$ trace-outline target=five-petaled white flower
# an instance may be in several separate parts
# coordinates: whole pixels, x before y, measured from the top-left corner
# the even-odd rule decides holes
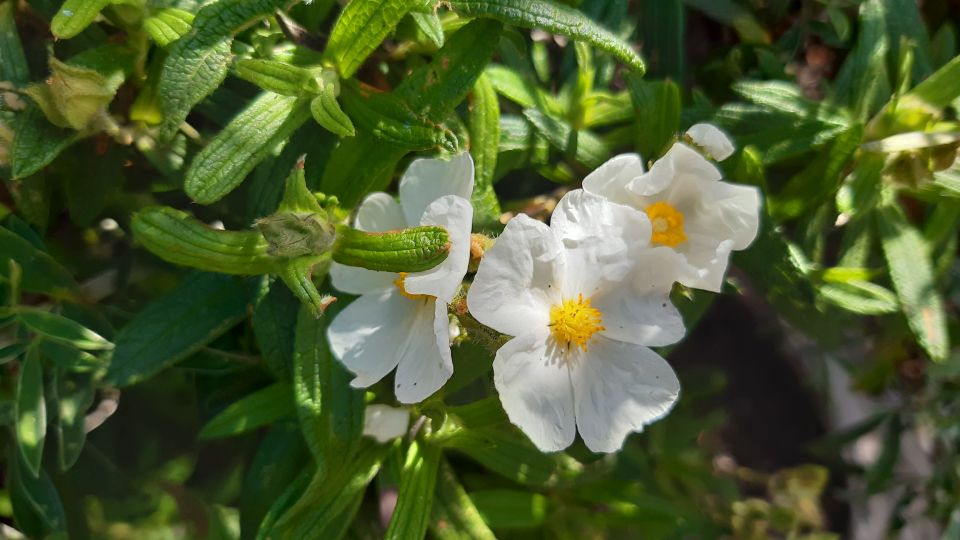
[[[746,249],[757,235],[759,223],[759,191],[754,187],[721,182],[722,173],[699,153],[682,143],[675,143],[663,157],[655,162],[649,171],[645,172],[642,159],[636,153],[615,156],[589,175],[583,182],[584,190],[606,197],[614,202],[630,206],[645,212],[652,223],[652,244],[671,248],[678,260],[679,271],[675,279],[686,286],[720,292],[731,251]],[[716,137],[724,137],[721,131],[709,132],[710,146],[717,146]]]
[[[512,219],[496,243],[484,256],[468,294],[468,309],[479,322],[514,338],[498,350],[493,366],[495,384],[508,417],[543,451],[558,451],[572,444],[577,430],[591,451],[610,452],[620,449],[626,436],[668,413],[680,392],[678,379],[666,361],[647,347],[673,344],[683,336],[683,321],[667,297],[676,274],[671,253],[649,248],[651,225],[645,214],[580,190],[567,193],[555,210],[549,227],[522,214]]]
[[[355,226],[359,229],[372,232],[393,230],[420,225],[438,225],[447,229],[452,248],[444,262],[429,270],[411,273],[380,272],[334,264],[330,272],[334,287],[344,292],[362,295],[337,315],[328,328],[328,339],[334,354],[356,377],[350,382],[355,388],[373,385],[397,367],[394,386],[397,399],[405,404],[419,402],[436,392],[451,376],[453,369],[450,347],[450,333],[447,306],[456,293],[466,272],[469,259],[472,207],[469,201],[473,187],[474,166],[470,154],[461,154],[448,161],[436,159],[419,159],[412,162],[399,183],[400,203],[385,193],[374,193],[366,197],[357,211]]]

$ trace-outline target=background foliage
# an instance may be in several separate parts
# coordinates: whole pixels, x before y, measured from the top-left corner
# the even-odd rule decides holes
[[[494,538],[715,538],[831,538],[854,532],[960,535],[960,359],[955,350],[958,273],[960,57],[956,57],[960,8],[949,0],[873,0],[497,0],[302,2],[290,0],[0,0],[0,407],[2,478],[0,521],[32,538]],[[766,198],[761,235],[751,249],[737,254],[725,295],[676,290],[691,335],[669,355],[685,388],[678,409],[611,456],[592,455],[580,445],[563,454],[542,455],[507,421],[491,388],[487,344],[469,333],[454,350],[456,372],[441,393],[414,408],[422,423],[415,436],[383,446],[360,436],[365,401],[393,399],[390,393],[349,390],[349,376],[328,354],[323,328],[342,300],[316,319],[330,299],[321,258],[271,252],[254,221],[305,204],[342,219],[368,191],[388,189],[413,155],[470,150],[476,164],[476,228],[496,235],[511,212],[546,217],[560,194],[614,154],[631,150],[656,160],[689,124],[712,121],[732,135],[740,150],[723,164],[727,179],[760,186]],[[299,180],[318,197],[294,198]],[[302,177],[285,181],[303,155]]]

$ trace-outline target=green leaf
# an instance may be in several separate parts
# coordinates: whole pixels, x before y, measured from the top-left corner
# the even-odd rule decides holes
[[[352,0],[342,11],[332,30],[325,54],[335,62],[342,77],[347,78],[351,77],[369,56],[407,13],[411,9],[422,2],[415,0]]]
[[[14,18],[15,2],[0,2],[0,80],[16,83],[24,83],[30,80],[30,74]]]
[[[17,312],[18,319],[27,327],[48,339],[84,350],[104,350],[113,348],[113,344],[101,336],[78,323],[60,315],[36,308],[18,307]]]
[[[252,326],[261,354],[272,373],[279,379],[289,379],[293,355],[295,330],[300,303],[281,282],[276,281],[271,284],[269,291],[256,307],[252,319]]]
[[[539,134],[553,146],[578,162],[590,169],[596,169],[610,157],[611,151],[597,136],[586,130],[575,130],[565,121],[536,109],[524,109],[523,114],[534,126]]]
[[[419,115],[423,115],[438,123],[444,122],[470,90],[490,59],[498,43],[502,26],[497,22],[481,20],[471,22],[450,37],[428,65],[424,66],[407,76],[395,90],[395,94],[406,102],[409,108]],[[407,152],[403,149],[387,147],[373,135],[359,136],[344,140],[332,154],[320,184],[320,190],[329,195],[336,195],[345,207],[355,206],[370,191],[388,183],[396,164]]]
[[[84,447],[86,436],[85,422],[86,412],[93,402],[97,390],[91,375],[79,375],[58,371],[54,387],[56,392],[57,416],[55,427],[58,443],[58,463],[61,471],[67,471],[75,464]]]
[[[835,83],[835,90],[838,102],[842,104],[848,104],[854,112],[855,118],[864,122],[878,110],[889,98],[892,92],[890,79],[886,66],[886,59],[890,46],[886,23],[886,13],[887,9],[883,0],[867,0],[860,5],[859,20],[859,33],[856,47],[846,60],[838,73]]]
[[[881,236],[881,243],[893,284],[903,312],[921,347],[937,362],[947,360],[949,345],[943,301],[936,288],[927,245],[921,234],[908,223],[902,211],[892,203],[881,207],[877,213],[877,223]]]
[[[637,31],[644,39],[643,49],[648,62],[648,70],[650,75],[660,78],[668,78],[682,85],[685,78],[687,56],[686,49],[686,14],[683,0],[641,0],[638,7],[643,15],[640,19]]]
[[[314,120],[330,132],[343,137],[351,137],[355,135],[356,131],[352,121],[342,109],[337,101],[336,86],[332,84],[322,84],[318,95],[311,101],[310,108]]]
[[[819,289],[820,295],[829,302],[841,308],[854,313],[865,315],[878,315],[898,312],[899,306],[896,295],[884,287],[865,281],[855,280],[841,283],[833,283],[822,285]]]
[[[68,300],[77,300],[80,296],[80,288],[69,272],[45,252],[38,249],[28,241],[7,229],[0,227],[0,278],[10,280],[10,266],[7,261],[14,260],[23,270],[20,286],[24,291],[49,295],[54,298]]]
[[[260,280],[246,280],[235,277],[195,272],[185,279],[177,289],[159,298],[145,308],[117,334],[112,361],[105,380],[110,384],[121,387],[142,381],[196,352],[245,318],[251,296],[251,290],[259,287]]]
[[[434,499],[432,517],[430,524],[432,534],[439,540],[460,540],[464,539],[479,540],[495,540],[495,536],[484,521],[473,502],[457,479],[452,468],[445,460],[441,460]]]
[[[330,321],[329,317],[319,319],[306,309],[302,307],[297,319],[293,361],[294,392],[298,416],[305,439],[317,463],[318,471],[322,473],[322,468],[338,466],[348,458],[362,432],[364,411],[363,392],[348,386],[352,377],[331,355],[326,338],[326,328]]]
[[[401,475],[401,479],[396,506],[384,537],[387,540],[413,540],[425,538],[429,523],[441,453],[440,446],[420,441],[414,441],[409,447]]]
[[[414,22],[417,26],[438,48],[443,46],[445,39],[442,23],[437,13],[431,10],[429,13],[411,12],[410,14]]]
[[[469,109],[470,149],[475,168],[474,189],[471,199],[474,209],[474,226],[489,228],[497,226],[501,211],[499,201],[493,187],[494,178],[499,149],[500,131],[500,109],[497,95],[493,85],[485,74],[481,74],[475,84]]]
[[[110,0],[65,0],[63,4],[50,23],[50,30],[57,39],[68,39],[77,35],[93,22],[103,8],[110,4]]]
[[[636,118],[636,149],[645,160],[654,160],[662,156],[676,139],[680,126],[681,101],[679,88],[671,81],[646,82],[635,76],[627,76],[626,80],[628,84],[629,92]]]
[[[75,131],[55,126],[48,121],[39,107],[31,106],[18,115],[14,125],[15,135],[10,151],[10,161],[12,178],[24,178],[39,171],[51,163],[60,153],[79,139],[80,135]]]
[[[313,75],[310,70],[275,60],[255,59],[243,59],[236,64],[235,69],[237,76],[258,86],[264,90],[282,95],[297,97],[304,93],[306,87],[313,79]]]
[[[42,355],[49,359],[60,368],[67,371],[75,373],[83,373],[93,371],[98,371],[106,367],[108,363],[109,354],[105,355],[107,359],[101,359],[88,352],[64,344],[60,342],[48,340],[41,340],[39,345]]]
[[[760,23],[748,9],[732,0],[683,0],[685,4],[702,12],[709,17],[723,24],[733,27],[737,32],[741,40],[746,43],[757,44],[763,44],[770,43],[770,36]]]
[[[35,348],[28,351],[21,366],[17,386],[15,415],[16,419],[16,439],[19,452],[29,472],[29,476],[37,478],[40,472],[47,425],[47,414],[44,393],[43,370],[38,352]]]
[[[275,422],[293,415],[295,411],[290,384],[276,383],[252,393],[233,403],[214,417],[199,432],[200,439],[214,439],[235,436]]]
[[[274,502],[283,495],[288,485],[296,479],[304,476],[303,471],[308,468],[309,454],[298,429],[288,424],[278,424],[271,428],[261,442],[245,476],[239,502],[241,536],[241,540],[254,538],[265,516]]]
[[[904,97],[918,99],[934,107],[941,108],[949,106],[960,94],[960,56],[957,56],[918,85]]]
[[[165,138],[173,137],[193,107],[220,86],[227,74],[233,35],[252,21],[267,16],[291,0],[222,0],[204,6],[196,15],[190,33],[173,43],[163,67],[159,89],[164,116],[160,134]]]
[[[21,456],[16,457],[11,455],[5,469],[9,475],[7,484],[18,527],[24,513],[29,513],[36,521],[37,531],[25,531],[37,538],[43,538],[49,540],[67,540],[67,522],[63,504],[55,486],[46,472],[41,469],[33,474],[28,470],[29,464],[24,462]]]
[[[395,272],[414,272],[427,270],[436,266],[445,260],[449,254],[451,245],[448,233],[442,226],[424,226],[408,228],[398,231],[371,233],[340,225],[337,229],[337,237],[333,252],[333,260],[341,264],[380,271]]]
[[[751,102],[771,110],[785,113],[798,119],[814,120],[821,123],[834,126],[847,126],[851,124],[848,112],[826,101],[816,102],[805,97],[802,90],[795,84],[782,81],[761,81],[743,80],[735,83],[732,88],[736,93]]]
[[[195,16],[190,12],[174,8],[166,8],[158,11],[152,16],[146,19],[143,24],[144,28],[153,40],[162,48],[166,48],[172,43],[178,40],[190,31]]]
[[[470,496],[484,520],[493,528],[534,528],[544,524],[548,514],[549,501],[544,495],[522,491],[502,489],[487,490],[470,492]]]
[[[455,134],[448,128],[419,115],[409,108],[406,102],[392,93],[383,92],[348,81],[344,81],[340,98],[343,108],[359,129],[395,146],[411,151],[439,149],[451,153],[458,152],[459,142]]]
[[[184,182],[184,190],[194,200],[203,204],[210,204],[219,200],[239,185],[250,172],[280,143],[288,138],[309,116],[307,103],[296,98],[269,93],[263,93],[240,113],[195,157],[188,170]]]
[[[255,231],[234,232],[214,229],[179,210],[168,207],[149,207],[133,215],[131,227],[136,237],[145,247],[165,261],[206,271],[244,275],[254,275],[270,273],[275,267],[273,259],[268,253],[269,246],[261,234]]]
[[[489,17],[511,25],[529,28],[541,28],[551,33],[562,35],[589,43],[595,47],[616,56],[641,75],[645,70],[644,62],[629,44],[576,9],[566,5],[544,0],[450,0],[444,3],[461,16],[470,17]]]

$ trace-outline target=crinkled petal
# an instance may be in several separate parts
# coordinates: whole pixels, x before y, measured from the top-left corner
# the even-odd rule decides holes
[[[334,287],[343,292],[353,294],[363,294],[387,291],[395,287],[394,282],[399,276],[394,273],[369,270],[364,268],[348,266],[332,262],[329,273]]]
[[[405,435],[408,429],[410,413],[406,408],[397,408],[379,404],[373,404],[366,407],[364,419],[363,435],[371,437],[381,443],[385,443]]]
[[[394,198],[384,192],[374,192],[365,198],[358,209],[354,223],[355,227],[364,231],[379,232],[400,229],[407,227],[400,205]]]
[[[571,376],[574,390],[577,428],[587,447],[594,452],[614,452],[620,449],[628,433],[642,431],[643,427],[659,419],[668,413],[678,398],[680,387],[675,373],[666,361],[650,349],[639,345],[612,340],[601,336],[591,342],[589,349],[573,364]]]
[[[712,124],[703,123],[699,123],[692,126],[687,130],[686,135],[689,136],[693,143],[702,148],[714,159],[718,161],[722,161],[732,155],[735,149],[733,144],[727,134]]]
[[[355,300],[334,317],[327,331],[328,340],[334,355],[345,367],[356,375],[350,385],[357,387],[367,387],[379,381],[397,365],[416,319],[417,303],[404,297],[396,290],[384,293],[364,295]]]
[[[449,321],[446,304],[430,299],[419,301],[425,303],[418,309],[407,345],[401,356],[395,377],[395,395],[400,403],[416,403],[422,401],[440,389],[453,373],[453,367],[449,341]]]
[[[733,244],[733,240],[723,240],[718,243],[715,238],[693,233],[687,233],[688,241],[681,245],[679,251],[683,256],[686,264],[685,268],[680,274],[677,281],[685,286],[720,293]]]
[[[447,230],[451,245],[449,254],[443,262],[429,270],[408,274],[404,283],[405,289],[412,294],[424,294],[436,297],[445,303],[452,300],[466,273],[470,255],[470,239],[473,210],[470,200],[448,194],[432,202],[423,214],[420,225],[439,225]]]
[[[627,206],[613,203],[600,196],[581,190],[573,190],[563,197],[554,212],[551,221],[551,228],[562,242],[565,248],[566,273],[563,286],[563,297],[568,298],[583,294],[589,297],[615,286],[626,277],[635,263],[635,256],[649,245],[651,226],[646,214]]]
[[[704,213],[702,220],[703,228],[715,231],[725,239],[733,240],[733,251],[746,249],[758,235],[759,226],[760,194],[756,187],[722,182],[702,182],[704,206],[711,211]],[[701,216],[693,216],[695,222]]]
[[[474,183],[474,166],[470,153],[461,153],[447,160],[432,158],[423,158],[412,161],[400,181],[399,190],[401,203],[407,223],[414,224],[420,223],[422,214],[433,201],[447,195],[454,195],[470,201]]]
[[[647,173],[639,177],[628,185],[629,190],[639,197],[653,197],[667,190],[676,182],[685,178],[691,178],[701,180],[720,180],[722,176],[721,172],[711,163],[699,153],[682,143],[675,143],[663,157],[655,162]],[[656,200],[662,200],[662,194]],[[649,204],[646,200],[642,204]]]
[[[498,350],[494,362],[494,381],[502,404],[511,422],[519,427],[541,451],[548,452],[563,450],[573,442],[575,435],[574,402],[568,366],[559,356],[551,353],[548,346],[549,332],[544,328],[539,331],[529,332],[513,339]]]
[[[612,339],[647,346],[665,346],[675,343],[684,337],[685,330],[683,318],[670,300],[672,285],[682,271],[684,263],[683,257],[669,248],[659,247],[644,250],[636,257],[637,264],[629,277],[620,285],[592,299],[592,306],[600,310],[603,318],[604,335]]]
[[[518,215],[509,221],[504,231],[498,238],[494,246],[484,254],[477,273],[469,290],[467,299],[470,312],[480,322],[499,332],[513,336],[524,334],[535,328],[546,328],[549,322],[549,311],[551,306],[561,300],[560,288],[564,271],[562,246],[551,230],[544,224],[523,215]]]
[[[635,202],[636,195],[626,187],[645,173],[642,158],[637,154],[631,153],[617,155],[610,159],[588,175],[583,181],[583,189],[589,192],[603,196],[617,203],[631,205]]]

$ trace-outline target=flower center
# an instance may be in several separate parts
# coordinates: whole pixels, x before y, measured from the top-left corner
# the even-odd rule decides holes
[[[417,300],[424,299],[429,297],[429,295],[417,294],[412,294],[408,292],[405,288],[405,279],[408,273],[406,272],[400,272],[398,278],[392,282],[398,289],[401,295],[411,300]]]
[[[666,202],[660,201],[648,206],[645,210],[651,222],[653,231],[651,239],[653,243],[671,247],[675,247],[683,243],[687,240],[683,227],[683,214],[675,208]]]
[[[588,342],[595,333],[606,329],[601,325],[602,315],[598,309],[591,307],[589,298],[585,300],[581,294],[575,299],[568,299],[550,308],[550,328],[555,339],[568,348],[572,343],[578,346],[586,352]]]

